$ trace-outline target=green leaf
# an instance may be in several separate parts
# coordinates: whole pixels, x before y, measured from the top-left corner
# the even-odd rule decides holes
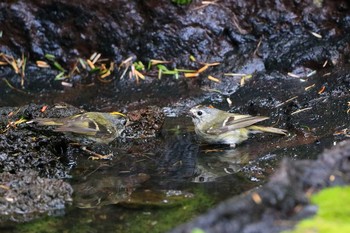
[[[55,61],[56,59],[54,55],[50,54],[45,54],[45,58],[51,61]]]
[[[61,72],[57,75],[56,76],[54,80],[56,81],[59,80],[62,80],[66,78],[65,73],[66,72]]]
[[[65,72],[65,69],[56,61],[55,60],[53,64],[55,68],[62,72]]]

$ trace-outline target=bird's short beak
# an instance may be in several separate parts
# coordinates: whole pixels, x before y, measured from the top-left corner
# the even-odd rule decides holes
[[[187,115],[188,116],[192,118],[195,116],[195,115],[192,109],[190,109]]]

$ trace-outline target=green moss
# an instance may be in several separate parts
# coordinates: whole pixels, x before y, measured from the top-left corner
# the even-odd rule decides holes
[[[96,227],[90,225],[89,222],[92,222],[86,216],[84,217],[79,216],[79,217],[73,220],[76,224],[72,224],[70,221],[67,226],[67,222],[61,217],[52,217],[48,216],[43,218],[26,223],[18,224],[16,228],[15,232],[20,233],[54,233],[63,232],[68,233],[72,232],[76,233],[80,233],[95,232],[92,230]]]
[[[151,232],[155,233],[160,232],[165,232],[178,225],[184,223],[188,221],[199,214],[203,212],[213,205],[213,200],[208,196],[198,189],[195,193],[195,197],[185,202],[179,207],[157,209],[157,211],[151,211],[147,214],[139,214],[129,223],[130,225],[129,232]],[[199,229],[194,229],[194,232],[198,232]]]
[[[311,202],[319,207],[317,214],[313,217],[300,222],[293,231],[288,231],[288,233],[309,233],[314,232],[321,233],[325,232],[327,233],[350,232],[350,187],[334,187],[332,188],[325,189],[315,195],[311,197]]]
[[[59,218],[55,219],[56,218],[45,217],[45,218],[38,220],[33,221],[29,223],[24,223],[16,226],[16,232],[21,233],[33,232],[42,233],[56,233],[57,231],[55,227],[60,222]]]

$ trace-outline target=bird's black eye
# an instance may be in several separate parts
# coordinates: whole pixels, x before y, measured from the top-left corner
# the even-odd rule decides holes
[[[197,111],[197,115],[200,116],[204,113],[201,111]]]

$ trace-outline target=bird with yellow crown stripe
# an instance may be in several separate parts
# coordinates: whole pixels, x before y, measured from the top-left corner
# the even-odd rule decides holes
[[[57,127],[52,131],[58,132],[62,132],[69,135],[74,141],[79,142],[92,142],[104,144],[108,144],[116,138],[119,137],[124,130],[128,119],[124,114],[117,112],[106,113],[102,112],[87,112],[63,118],[37,118],[32,121],[35,122],[42,126],[53,126]]]

